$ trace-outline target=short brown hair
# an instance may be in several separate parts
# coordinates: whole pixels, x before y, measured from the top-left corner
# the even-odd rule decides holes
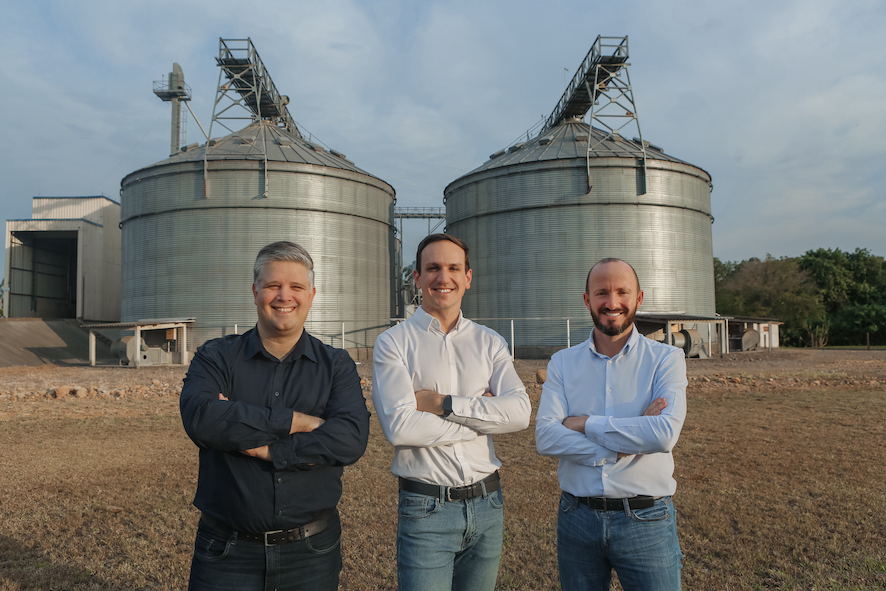
[[[636,271],[630,263],[621,259],[615,258],[604,258],[599,261],[593,265],[589,271],[586,279],[585,288],[585,293],[589,295],[589,291],[588,287],[591,273],[598,265],[617,262],[621,262],[627,264],[631,269],[637,282],[638,294],[640,290],[640,286],[638,277]]]
[[[469,249],[466,243],[460,239],[452,235],[445,233],[437,233],[429,235],[422,240],[417,248],[416,261],[416,269],[419,274],[421,273],[421,258],[423,250],[430,244],[444,240],[449,241],[462,248],[465,254],[465,272],[470,271]]]

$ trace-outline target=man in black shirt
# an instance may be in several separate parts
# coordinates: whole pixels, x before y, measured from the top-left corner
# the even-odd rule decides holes
[[[326,346],[303,330],[315,293],[312,257],[300,246],[290,242],[277,242],[262,248],[255,262],[253,292],[258,315],[257,327],[241,335],[231,335],[205,343],[196,353],[185,379],[180,404],[185,431],[199,448],[199,480],[194,505],[202,512],[197,532],[189,590],[337,590],[341,565],[340,524],[336,506],[341,496],[343,466],[356,462],[365,451],[369,429],[369,417],[355,364],[345,351]]]

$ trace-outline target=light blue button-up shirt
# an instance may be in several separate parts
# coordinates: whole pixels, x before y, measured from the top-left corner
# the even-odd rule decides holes
[[[676,489],[672,451],[681,431],[686,414],[686,366],[683,350],[645,338],[632,326],[632,332],[624,348],[612,359],[598,352],[593,341],[593,329],[589,339],[582,344],[557,352],[550,361],[536,418],[536,444],[540,455],[559,457],[558,475],[561,489],[577,496],[620,498],[640,495],[661,496],[672,495]],[[586,422],[584,435],[562,425],[567,416],[589,416]],[[664,397],[668,404],[659,416],[642,416],[652,400]],[[617,460],[618,452],[629,456]]]

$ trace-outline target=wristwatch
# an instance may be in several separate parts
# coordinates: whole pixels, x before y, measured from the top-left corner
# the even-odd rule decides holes
[[[442,415],[444,418],[449,416],[453,412],[452,405],[452,398],[450,394],[444,397],[442,404],[443,411]]]

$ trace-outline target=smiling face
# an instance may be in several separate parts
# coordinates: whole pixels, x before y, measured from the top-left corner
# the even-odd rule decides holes
[[[307,315],[311,307],[316,291],[311,285],[307,267],[300,263],[285,261],[271,261],[265,265],[258,280],[252,287],[257,310],[259,335],[264,339],[284,340],[289,339],[298,340],[302,333]]]
[[[467,269],[465,251],[458,245],[447,240],[440,240],[426,245],[421,253],[420,269],[414,270],[414,278],[416,285],[422,292],[422,308],[440,321],[445,330],[457,320],[463,296],[466,290],[470,288],[472,271]]]
[[[643,292],[639,290],[638,282],[631,267],[623,261],[615,261],[596,265],[588,277],[587,291],[584,295],[584,301],[592,316],[596,328],[602,333],[611,337],[617,337],[630,328],[633,323],[636,312],[643,300]]]

